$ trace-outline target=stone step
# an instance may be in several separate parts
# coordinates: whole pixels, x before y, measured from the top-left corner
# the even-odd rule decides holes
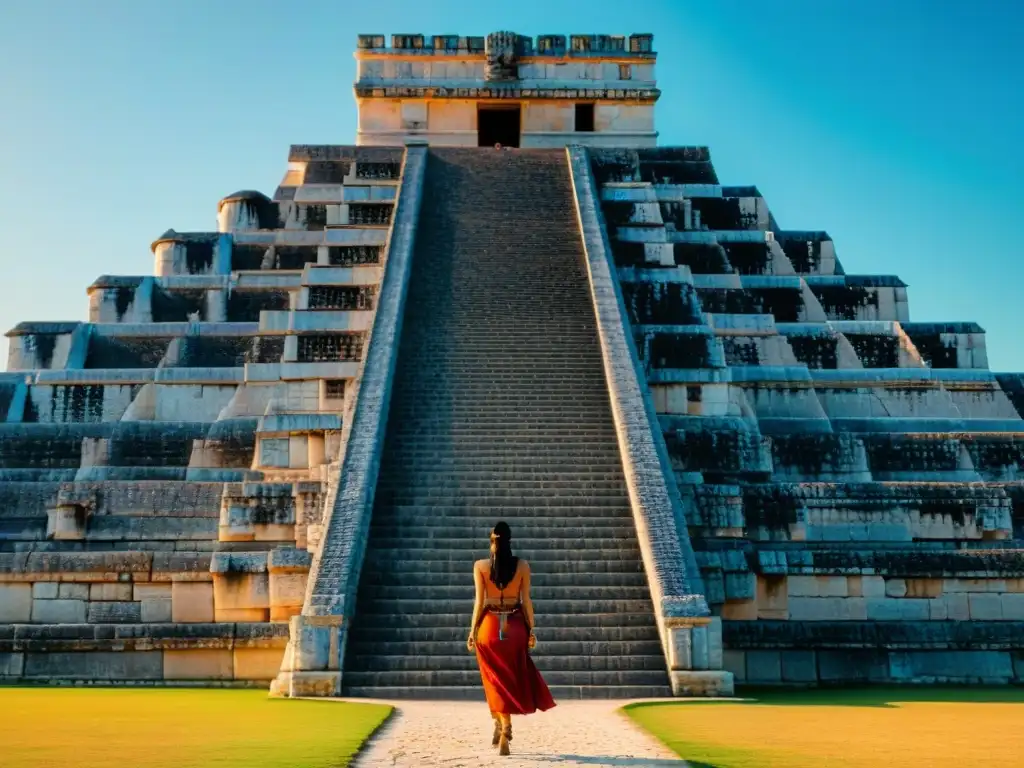
[[[615,588],[626,587],[647,589],[646,573],[642,569],[630,571],[613,571],[581,573],[556,571],[540,572],[534,580],[545,587],[588,588]],[[417,589],[428,589],[440,586],[458,588],[464,587],[467,583],[472,585],[472,564],[467,564],[461,567],[443,571],[418,571],[401,574],[417,585]],[[408,590],[408,583],[398,583],[392,573],[384,571],[372,572],[365,568],[361,576],[360,589],[370,589],[380,587],[399,587]]]
[[[546,636],[542,644],[538,639],[538,646],[532,653],[535,659],[553,659],[557,657],[568,657],[567,663],[572,663],[574,659],[621,657],[663,657],[663,650],[659,640],[636,641],[549,641]],[[350,640],[347,645],[348,652],[355,656],[365,656],[371,654],[425,658],[436,656],[457,656],[464,653],[475,663],[475,657],[465,652],[465,635],[459,640],[447,642],[395,642],[387,641],[374,643]],[[539,627],[538,632],[543,633]]]
[[[468,653],[463,645],[461,654],[425,656],[386,654],[372,651],[366,654],[349,654],[346,673],[358,671],[363,672],[473,672],[480,674],[476,656]],[[545,676],[555,673],[584,672],[659,672],[665,674],[666,660],[660,652],[646,656],[631,655],[627,656],[596,655],[580,656],[556,655],[544,655],[538,640],[538,648],[530,653],[538,668]]]
[[[607,598],[595,600],[569,599],[568,600],[531,598],[536,615],[545,625],[556,626],[564,624],[573,625],[573,616],[600,615],[607,617],[622,614],[642,614],[652,621],[653,609],[650,599],[620,600]],[[443,616],[461,615],[470,616],[473,604],[473,594],[468,599],[454,600],[440,598],[427,589],[426,594],[417,590],[416,598],[377,598],[361,600],[358,607],[361,617],[378,616]],[[510,604],[515,600],[510,598]]]
[[[344,674],[347,684],[355,688],[364,687],[397,687],[410,688],[432,686],[461,686],[480,685],[480,674],[478,669],[464,670],[374,671],[346,670]],[[668,684],[667,671],[663,670],[623,670],[601,671],[592,670],[552,671],[544,675],[547,685],[575,685],[579,686],[608,685],[656,686]]]
[[[500,507],[504,505],[517,508],[527,503],[541,510],[545,508],[556,510],[562,507],[584,505],[622,508],[627,503],[625,491],[590,491],[578,488],[568,490],[534,489],[530,491],[473,490],[453,491],[449,489],[439,489],[435,491],[412,488],[397,490],[381,489],[377,491],[375,501],[376,505],[409,505],[463,507]]]
[[[627,570],[616,566],[624,563],[641,569],[639,546],[620,545],[614,548],[602,548],[589,547],[585,550],[569,551],[562,549],[532,549],[516,546],[516,555],[530,561],[532,567],[536,562],[540,571],[542,561],[562,562],[567,568],[573,565],[590,566],[596,572],[607,570]],[[452,563],[462,567],[471,567],[472,561],[466,559],[472,556],[473,551],[445,550],[428,546],[424,547],[390,547],[379,550],[372,541],[367,553],[367,558],[378,562],[383,559],[395,560],[395,568],[420,567],[442,563]]]
[[[621,600],[643,600],[650,601],[650,589],[646,586],[590,586],[575,584],[552,586],[534,580],[531,584],[530,592],[532,601],[571,600],[589,601],[606,599]],[[469,579],[465,579],[463,584],[455,585],[437,585],[420,587],[429,595],[431,600],[473,600],[475,591],[473,583]],[[408,586],[399,585],[364,584],[360,587],[359,599],[375,600],[400,599],[407,599],[409,594]],[[543,582],[547,582],[550,576],[546,576]]]
[[[478,460],[483,464],[498,462],[520,463],[528,460],[540,462],[546,467],[559,460],[571,463],[592,462],[596,465],[600,461],[614,458],[614,462],[620,466],[618,445],[592,444],[575,441],[564,447],[560,444],[544,445],[536,445],[525,448],[501,445],[492,446],[486,451],[476,451],[467,454],[457,453],[428,444],[407,447],[400,451],[386,451],[384,458],[385,463],[393,456],[398,456],[401,462],[412,461],[432,461],[464,464]]]
[[[653,611],[645,609],[641,612],[619,612],[574,614],[570,613],[546,614],[537,613],[538,624],[542,623],[546,631],[583,628],[596,629],[615,629],[629,627],[655,627]],[[471,616],[472,606],[470,603],[463,612],[398,614],[392,613],[359,613],[353,623],[353,628],[367,629],[390,628],[426,629],[467,627]]]
[[[458,436],[469,434],[526,436],[537,434],[579,434],[603,437],[615,434],[611,420],[595,419],[575,414],[551,419],[535,418],[527,415],[519,417],[512,415],[488,418],[453,417],[404,419],[395,421],[394,434],[404,436],[442,433]]]
[[[352,626],[351,639],[355,641],[376,643],[385,641],[394,642],[412,641],[417,642],[465,642],[468,632],[469,614],[461,624],[450,626],[414,627],[399,624],[392,626],[363,626],[358,623],[358,615]],[[617,623],[613,626],[596,627],[590,626],[556,627],[545,626],[543,632],[544,642],[564,641],[569,642],[629,642],[644,641],[655,642],[660,640],[653,616],[649,616],[649,626],[628,626]]]
[[[509,525],[545,525],[553,527],[562,526],[587,526],[591,524],[634,524],[633,514],[629,502],[625,500],[618,506],[585,504],[567,505],[556,510],[542,509],[535,506],[512,505],[469,507],[465,505],[438,504],[376,505],[372,520],[383,523],[387,521],[400,525],[407,523],[422,523],[427,519],[439,525],[471,525],[479,529],[489,530],[497,520],[497,515],[504,514]]]
[[[407,471],[411,474],[430,472],[454,474],[463,473],[488,473],[517,474],[543,472],[573,473],[578,472],[613,474],[622,472],[622,464],[618,457],[617,451],[605,450],[603,456],[597,455],[587,458],[572,454],[550,452],[547,456],[508,454],[504,455],[470,456],[447,454],[422,455],[414,452],[406,452],[399,455],[396,462],[393,457],[380,473]]]
[[[453,557],[488,551],[488,539],[478,531],[473,536],[447,537],[433,535],[422,537],[410,537],[402,526],[391,529],[374,525],[372,547],[379,550],[390,549],[430,549],[449,553]],[[627,537],[578,537],[554,536],[537,538],[515,533],[513,541],[516,553],[571,549],[581,551],[585,549],[614,550],[634,552],[640,550],[634,535]]]
[[[482,685],[477,681],[476,685],[456,686],[418,686],[386,687],[355,685],[345,685],[343,689],[344,695],[354,698],[414,700],[461,701],[485,701]],[[623,700],[632,699],[671,698],[671,691],[667,684],[661,685],[621,685],[579,686],[549,685],[549,689],[556,702],[561,700],[598,699]]]
[[[477,544],[486,543],[490,528],[487,523],[467,525],[445,524],[426,525],[421,519],[418,525],[413,517],[408,520],[375,515],[371,521],[371,531],[377,541],[383,541],[389,537],[400,536],[411,541],[429,540],[438,542],[450,539],[472,541]],[[625,521],[618,524],[603,524],[590,527],[582,525],[565,525],[553,526],[544,521],[534,525],[516,524],[514,532],[514,541],[517,546],[522,542],[555,541],[562,543],[583,541],[635,539],[636,533],[632,521]]]
[[[366,579],[383,583],[398,583],[419,584],[423,573],[448,574],[461,574],[463,578],[471,578],[472,563],[461,560],[434,559],[417,562],[402,562],[397,560],[393,550],[379,556],[372,549],[367,552],[363,570]],[[642,562],[638,559],[613,559],[590,561],[564,560],[550,560],[548,566],[543,566],[544,558],[531,557],[531,567],[541,582],[544,574],[557,570],[566,574],[573,574],[582,582],[586,582],[590,574],[633,573],[644,575]],[[373,571],[380,572],[382,576],[373,575]]]
[[[399,471],[383,473],[378,481],[377,492],[392,491],[399,494],[413,486],[418,494],[449,493],[457,492],[473,494],[485,492],[499,493],[503,491],[516,492],[556,491],[577,492],[581,495],[605,495],[609,492],[625,493],[625,478],[609,474],[605,475],[581,471],[576,472],[549,473],[543,478],[532,479],[525,473],[470,472],[460,477],[438,473]]]
[[[441,431],[453,439],[472,437],[501,437],[512,438],[535,437],[555,437],[563,435],[579,439],[585,437],[598,439],[607,438],[617,440],[614,426],[610,421],[606,424],[581,423],[561,425],[536,425],[509,423],[492,425],[475,423],[424,425],[396,422],[389,432],[397,437],[407,437],[433,433]]]

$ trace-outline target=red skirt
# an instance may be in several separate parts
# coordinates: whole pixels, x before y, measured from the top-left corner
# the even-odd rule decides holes
[[[499,638],[500,616],[486,608],[476,636],[476,653],[484,689],[490,711],[498,713],[523,715],[551,709],[555,703],[546,684],[528,652],[529,631],[522,611],[517,610],[507,616],[503,640]]]

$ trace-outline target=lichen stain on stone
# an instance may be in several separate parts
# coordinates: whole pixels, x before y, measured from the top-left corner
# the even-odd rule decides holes
[[[128,337],[114,338],[94,336],[89,340],[89,347],[85,365],[85,369],[128,368],[132,369],[147,368],[156,368],[163,358],[172,339],[168,337]]]
[[[57,336],[52,334],[31,334],[26,337],[25,345],[27,352],[34,353],[39,369],[50,369],[57,340]]]
[[[99,423],[103,421],[104,385],[68,385],[52,387],[50,402],[50,421],[62,423]],[[58,417],[58,407],[60,412]]]
[[[249,199],[242,202],[244,217],[257,222],[259,230],[273,230],[281,228],[280,211],[278,203],[267,199],[253,200]]]
[[[377,291],[377,286],[369,285],[357,286],[314,286],[309,289],[309,309],[349,311],[354,310],[369,310],[374,308]]]
[[[772,438],[773,457],[777,465],[794,468],[804,475],[818,476],[827,468],[834,471],[840,469],[846,458],[843,438],[838,435],[794,434],[776,436]]]
[[[285,290],[270,290],[246,291],[232,290],[228,298],[226,310],[226,317],[228,322],[259,322],[261,311],[281,311],[289,309],[289,292]]]
[[[354,204],[349,204],[349,225],[374,225],[378,226],[390,224],[394,207],[390,204]]]
[[[802,335],[786,336],[787,340],[796,358],[802,363],[812,369],[827,369],[832,370],[838,368],[838,357],[837,348],[838,340],[835,336],[826,334],[816,335]]]
[[[829,319],[838,320],[858,320],[859,309],[878,306],[878,299],[877,290],[853,285],[829,286],[814,285],[812,290]]]
[[[737,273],[744,275],[761,275],[768,274],[768,268],[770,261],[770,250],[766,243],[760,242],[730,242],[721,244],[727,255],[729,261]]]
[[[122,286],[114,289],[115,297],[115,310],[117,319],[120,323],[126,314],[134,301],[136,288],[130,287]]]
[[[761,364],[759,349],[756,340],[746,337],[729,336],[722,340],[727,366],[755,366]]]
[[[672,333],[655,332],[643,338],[644,344],[638,344],[638,353],[642,350],[641,355],[653,369],[692,369],[709,367],[711,361],[709,348],[710,338],[702,334]]]
[[[690,284],[674,282],[625,282],[621,284],[623,297],[631,324],[686,325],[702,323],[694,290]]]
[[[722,274],[731,272],[725,251],[720,244],[696,243],[674,243],[673,248],[674,264],[687,266],[693,274]]]
[[[169,291],[155,286],[151,296],[151,310],[153,322],[187,322],[194,318],[204,319],[206,312],[206,290],[179,290]]]
[[[899,368],[899,339],[894,336],[888,336],[872,334],[843,333],[853,347],[865,368]]]
[[[362,356],[365,334],[359,333],[346,333],[342,334],[306,334],[298,336],[298,362],[327,362],[356,361],[361,360]]]
[[[347,246],[330,246],[328,250],[329,265],[345,267],[380,263],[381,246],[373,245],[349,245]]]
[[[782,249],[793,265],[796,272],[802,274],[815,274],[819,272],[821,261],[821,240],[805,240],[784,238],[779,241]]]
[[[192,240],[185,243],[186,266],[189,274],[205,274],[209,272],[213,262],[213,257],[215,245],[215,241],[211,240]]]

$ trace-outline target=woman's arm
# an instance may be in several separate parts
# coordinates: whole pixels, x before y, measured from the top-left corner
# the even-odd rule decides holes
[[[527,561],[521,560],[522,575],[520,589],[520,597],[523,607],[526,619],[532,633],[535,626],[534,617],[534,611],[530,594],[530,568]]]
[[[469,635],[467,642],[467,648],[471,651],[474,649],[476,632],[478,622],[482,608],[484,593],[483,575],[477,563],[474,563],[474,572],[475,594],[474,604]]]

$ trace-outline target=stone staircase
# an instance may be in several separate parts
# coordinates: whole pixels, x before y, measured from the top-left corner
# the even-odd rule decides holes
[[[501,518],[512,526],[514,551],[531,562],[539,648],[533,654],[556,698],[669,696],[668,678],[631,513],[610,407],[564,150],[489,150],[433,149],[430,154],[390,413],[367,553],[362,572],[356,616],[348,638],[343,683],[347,696],[483,699],[475,658],[465,650],[473,601],[472,562],[487,555],[488,531]]]

